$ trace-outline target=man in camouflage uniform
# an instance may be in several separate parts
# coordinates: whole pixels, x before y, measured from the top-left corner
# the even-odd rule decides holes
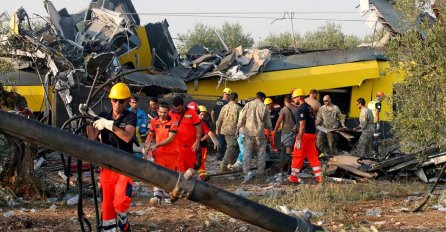
[[[244,134],[243,143],[245,148],[245,152],[243,164],[243,172],[245,176],[243,184],[254,177],[253,173],[250,171],[252,155],[255,145],[257,148],[258,157],[257,166],[257,175],[263,175],[266,164],[266,140],[264,132],[264,128],[271,130],[272,128],[271,121],[268,109],[263,103],[266,97],[265,93],[259,91],[256,95],[256,99],[247,103],[241,111],[237,126],[237,134],[239,129],[243,127],[243,136]]]
[[[323,98],[324,105],[318,111],[316,120],[316,124],[322,126],[328,130],[339,128],[340,125],[345,128],[345,120],[343,119],[341,111],[338,106],[332,104],[331,99],[329,95],[325,95]],[[319,131],[317,135],[317,140],[316,145],[318,149],[326,154],[334,155],[337,153],[336,146],[337,134],[329,131],[327,132]]]
[[[374,117],[372,111],[365,106],[365,102],[364,98],[358,98],[357,101],[358,108],[361,109],[360,118],[359,117],[360,125],[352,130],[356,131],[361,130],[361,135],[357,147],[357,154],[362,157],[373,157],[372,143],[374,130]]]
[[[232,92],[229,96],[230,103],[224,105],[220,112],[219,116],[216,122],[216,134],[218,135],[222,134],[225,138],[227,144],[225,153],[220,168],[220,172],[224,172],[227,171],[227,165],[232,164],[236,161],[238,153],[237,150],[237,125],[239,113],[241,111],[241,107],[237,103],[238,97],[238,93]]]

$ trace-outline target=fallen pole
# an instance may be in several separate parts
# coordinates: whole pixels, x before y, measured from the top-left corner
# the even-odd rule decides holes
[[[411,212],[419,212],[424,206],[428,201],[433,193],[439,182],[446,169],[446,163],[445,163],[442,168],[434,185],[421,204],[415,209]]]
[[[27,141],[53,150],[58,151],[100,166],[111,169],[120,173],[160,187],[170,192],[180,189],[189,200],[197,202],[224,213],[230,216],[271,231],[282,231],[286,232],[295,231],[324,231],[321,227],[315,226],[301,217],[292,217],[260,204],[203,182],[192,179],[187,180],[183,175],[152,163],[142,159],[137,158],[126,152],[53,127],[12,114],[0,111],[0,120],[4,123],[0,123],[0,133]]]

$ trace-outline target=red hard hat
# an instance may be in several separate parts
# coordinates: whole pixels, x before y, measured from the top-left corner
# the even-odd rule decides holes
[[[199,111],[199,109],[198,104],[194,102],[190,102],[187,107],[195,111]]]

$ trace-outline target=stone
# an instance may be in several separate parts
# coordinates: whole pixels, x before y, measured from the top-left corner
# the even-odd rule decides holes
[[[78,204],[79,199],[79,195],[77,195],[67,200],[67,205],[71,205],[70,206]]]
[[[438,210],[442,208],[444,208],[444,206],[440,204],[436,204],[438,205],[433,205],[428,208],[430,208],[434,210]]]
[[[230,217],[229,222],[233,224],[237,222],[237,220],[233,218],[231,218]]]
[[[37,211],[37,210],[33,208],[33,209],[30,210],[31,213],[36,213]]]
[[[14,216],[14,212],[13,211],[9,211],[3,214],[5,216],[3,217],[9,218],[13,216]]]
[[[373,223],[375,225],[383,225],[387,223],[386,221],[378,221]]]
[[[246,191],[240,188],[238,188],[235,192],[234,190],[234,194],[241,196],[245,198],[248,198],[251,194],[251,192],[250,191]]]
[[[58,198],[54,197],[50,198],[48,198],[47,201],[51,203],[54,203],[58,201]]]
[[[418,200],[419,197],[417,196],[410,196],[406,198],[405,201],[405,202],[409,202]]]
[[[51,205],[49,209],[52,210],[56,210],[57,208],[57,207],[54,203],[52,206]]]
[[[142,210],[140,210],[133,213],[135,216],[142,216],[146,213]]]
[[[380,208],[373,208],[375,209],[370,209],[366,211],[366,216],[379,217],[381,217],[382,212]]]
[[[244,232],[248,231],[248,226],[246,225],[242,225],[239,229],[239,231]]]

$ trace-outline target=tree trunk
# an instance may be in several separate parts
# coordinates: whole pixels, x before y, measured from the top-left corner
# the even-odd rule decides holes
[[[0,138],[4,140],[5,146],[3,151],[0,151],[0,164],[2,168],[0,172],[0,184],[8,187],[13,190],[16,195],[27,198],[33,198],[42,196],[42,191],[38,180],[34,174],[34,159],[37,153],[37,146],[27,143],[15,138],[5,136]],[[32,116],[32,112],[28,110],[25,98],[19,95],[18,93],[6,91],[0,83],[0,110],[9,111],[28,117]],[[0,122],[4,124],[8,122]]]
[[[6,137],[8,148],[6,152],[6,157],[3,169],[0,173],[0,182],[12,189],[16,195],[26,198],[38,198],[42,196],[42,193],[38,179],[34,176],[34,159],[37,153],[37,147],[31,144],[15,138]]]

